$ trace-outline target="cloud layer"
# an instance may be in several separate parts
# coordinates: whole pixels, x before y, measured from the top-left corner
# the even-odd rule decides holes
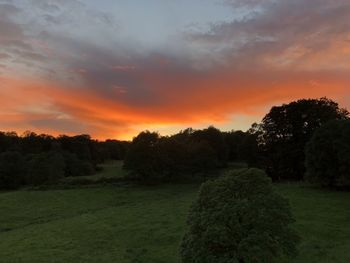
[[[154,129],[167,132],[175,132],[174,128],[213,124],[227,128],[248,128],[239,116],[258,121],[271,105],[303,97],[317,97],[326,96],[340,100],[343,106],[349,106],[350,62],[350,4],[345,0],[317,0],[313,1],[293,0],[250,1],[228,0],[221,2],[232,10],[232,17],[216,21],[194,28],[190,26],[169,32],[162,43],[152,46],[146,45],[138,35],[126,37],[127,27],[111,10],[100,8],[77,1],[54,0],[48,1],[13,0],[0,2],[0,111],[1,129],[23,131],[29,129],[40,132],[61,133],[89,133],[98,138],[128,138],[143,129]],[[143,27],[140,23],[140,36]],[[104,6],[111,4],[105,1]]]

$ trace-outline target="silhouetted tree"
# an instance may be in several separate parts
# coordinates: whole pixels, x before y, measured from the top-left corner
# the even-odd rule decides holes
[[[258,134],[252,130],[246,132],[240,131],[233,131],[224,133],[226,143],[229,150],[229,160],[235,162],[244,162],[251,166],[258,166],[259,160],[259,150],[257,138],[258,138]]]
[[[160,138],[159,134],[154,132],[144,131],[134,138],[131,144],[128,152],[125,159],[124,166],[127,169],[131,171],[133,176],[138,179],[142,181],[152,182],[152,181],[161,176],[160,173],[161,169],[159,163],[159,142]]]
[[[207,172],[214,169],[219,167],[219,160],[217,154],[208,141],[204,140],[199,140],[201,141],[194,142],[189,145],[189,167],[188,167],[191,173],[194,173]]]
[[[259,143],[263,150],[264,161],[264,165],[270,176],[274,179],[287,179],[298,180],[302,179],[305,171],[304,163],[305,159],[304,150],[307,143],[316,129],[331,120],[342,119],[348,119],[349,113],[347,110],[339,108],[337,103],[326,98],[319,99],[305,99],[273,107],[270,111],[264,118],[260,126],[261,132],[259,139]]]
[[[152,133],[147,131],[141,133],[132,141],[125,159],[124,168],[130,171],[133,176],[148,182],[153,182],[157,180],[165,180],[167,181],[182,177],[189,177],[195,174],[205,174],[217,168],[223,167],[227,163],[228,148],[225,142],[223,134],[217,129],[212,127],[202,130],[194,130],[190,128],[172,136],[160,137],[158,133]]]
[[[224,166],[226,163],[228,159],[229,150],[227,144],[226,144],[224,136],[221,131],[212,126],[211,126],[206,129],[193,131],[192,136],[191,134],[192,141],[197,142],[202,142],[202,145],[203,144],[207,143],[214,152],[218,163],[216,164],[219,165]]]
[[[15,152],[23,157],[23,159],[27,160],[26,164],[22,166],[28,176],[20,180],[15,184],[39,184],[45,182],[56,181],[49,179],[61,177],[53,174],[48,166],[45,162],[52,162],[57,164],[57,160],[63,158],[64,164],[64,176],[78,176],[89,175],[95,172],[97,165],[109,159],[123,160],[125,156],[125,153],[130,143],[125,141],[109,140],[102,142],[93,139],[88,135],[67,136],[63,135],[56,138],[52,136],[44,134],[39,135],[31,131],[27,131],[20,136],[13,132],[0,132],[0,153],[4,153]],[[4,171],[0,177],[0,181],[5,182],[8,178]],[[30,170],[38,170],[38,175],[36,175]],[[51,174],[44,176],[44,170]],[[15,180],[20,178],[13,176],[11,178]],[[5,170],[10,167],[4,167]]]
[[[225,138],[225,141],[227,145],[229,153],[228,156],[230,161],[244,161],[242,156],[241,155],[242,143],[246,136],[246,133],[242,131],[233,131],[229,132],[225,132],[224,134]]]
[[[13,151],[20,151],[20,147],[19,143],[20,139],[16,133],[14,132],[0,132],[0,152]]]
[[[306,179],[310,182],[319,184],[323,186],[332,187],[350,188],[350,120],[343,120],[341,121],[332,121],[317,129],[309,143],[307,144],[306,151],[306,169],[307,167]]]
[[[18,152],[9,151],[0,153],[0,189],[16,189],[23,185],[25,180],[26,170],[26,163],[24,157]]]
[[[176,179],[182,176],[188,172],[188,168],[190,163],[190,156],[188,150],[187,144],[172,137],[161,137],[159,143],[159,152],[158,156],[159,160],[157,163],[160,167],[163,179],[172,180]]]
[[[56,152],[46,152],[48,153],[33,154],[28,156],[27,163],[28,167],[26,179],[26,183],[30,185],[40,185],[46,183],[55,183],[60,179],[64,177],[65,162],[63,157],[60,153]]]
[[[36,154],[44,152],[47,152],[51,150],[55,141],[55,138],[51,136],[44,134],[38,135],[34,132],[26,131],[19,140],[22,154]]]
[[[83,160],[92,161],[92,152],[91,154],[92,146],[91,137],[88,135],[79,135],[71,137],[63,135],[58,137],[58,140],[63,150],[68,151],[77,155],[79,159]]]
[[[111,140],[106,140],[104,143],[109,153],[110,159],[117,160],[123,160],[125,157],[128,147],[130,143],[125,141]]]
[[[65,152],[64,151],[63,156],[65,164],[65,168],[64,173],[66,177],[70,176],[72,177],[81,176],[85,176],[93,174],[95,171],[94,167],[92,163],[85,160],[80,160],[75,153]]]
[[[204,263],[243,262],[282,262],[283,257],[296,255],[296,246],[299,239],[297,234],[290,228],[290,224],[294,221],[288,201],[273,191],[271,181],[262,170],[254,169],[233,171],[226,176],[216,180],[207,182],[201,186],[198,198],[193,204],[190,210],[187,223],[189,228],[183,239],[181,246],[182,263],[193,263],[197,262]]]

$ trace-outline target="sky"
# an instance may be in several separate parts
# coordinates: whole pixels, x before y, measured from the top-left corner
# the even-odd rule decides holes
[[[22,132],[29,130],[37,133],[62,134],[89,134],[96,139],[130,139],[143,130],[157,131],[164,135],[173,134],[188,127],[203,128],[212,125],[223,130],[247,130],[253,122],[259,122],[272,106],[303,98],[314,98],[327,97],[338,101],[342,107],[350,107],[350,1],[343,0],[113,0],[0,0],[0,130]]]

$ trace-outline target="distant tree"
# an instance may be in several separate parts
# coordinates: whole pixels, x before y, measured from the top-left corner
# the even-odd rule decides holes
[[[55,138],[49,135],[44,134],[38,135],[35,133],[30,131],[26,131],[21,137],[20,140],[20,144],[21,150],[23,154],[36,154],[44,152],[47,152],[51,150],[52,146],[55,142]]]
[[[172,180],[182,177],[188,173],[189,165],[191,159],[188,150],[188,144],[180,140],[178,140],[173,137],[162,137],[159,141],[159,152],[158,157],[159,159],[157,163],[160,167],[163,179]]]
[[[323,186],[332,187],[350,188],[350,120],[343,120],[341,121],[334,121],[330,122],[316,130],[311,140],[307,145],[306,150],[306,165],[307,171],[306,176],[306,180],[312,183],[317,183]]]
[[[296,255],[296,246],[299,239],[297,234],[290,228],[290,224],[294,222],[288,201],[274,192],[270,180],[263,171],[256,169],[232,171],[226,176],[216,180],[207,182],[201,186],[198,198],[193,204],[188,217],[188,230],[183,239],[181,246],[182,263],[194,263],[253,262],[280,262],[283,257]]]
[[[263,150],[264,161],[264,165],[270,176],[274,179],[287,179],[298,180],[302,179],[305,171],[304,161],[305,162],[304,148],[306,144],[310,139],[316,129],[331,120],[338,120],[346,119],[350,116],[348,111],[339,107],[337,103],[327,98],[319,99],[305,99],[273,107],[270,111],[264,118],[259,128],[261,132],[259,139],[260,146]]]
[[[203,140],[196,142],[191,143],[193,144],[188,145],[189,149],[189,158],[190,158],[188,163],[190,172],[195,174],[198,173],[205,172],[205,173],[216,168],[218,168],[219,164],[219,162],[218,157],[215,151],[212,147],[209,142],[205,140]]]
[[[225,165],[228,159],[229,149],[225,141],[225,140],[224,136],[222,132],[216,128],[212,126],[211,126],[206,129],[193,131],[191,137],[192,141],[197,142],[203,142],[203,144],[208,144],[215,154],[217,159],[218,165],[223,166]]]
[[[90,136],[88,135],[79,135],[71,137],[63,135],[58,137],[58,142],[60,143],[63,150],[68,151],[77,155],[79,159],[84,160],[86,160],[92,162],[93,160],[92,155],[92,151],[93,143]]]
[[[13,151],[21,152],[20,151],[20,147],[19,143],[20,139],[17,134],[18,133],[12,132],[0,132],[0,152]]]
[[[159,161],[159,142],[160,138],[159,134],[154,132],[144,131],[134,138],[130,146],[124,162],[124,168],[130,171],[134,177],[142,181],[150,183],[161,176],[160,172],[161,168]]]
[[[197,175],[204,175],[208,172],[218,168],[222,167],[226,164],[228,151],[223,134],[217,129],[212,127],[202,130],[194,130],[190,128],[174,135],[161,137],[158,133],[153,133],[148,131],[140,133],[137,137],[135,137],[129,147],[124,163],[124,168],[130,171],[133,176],[146,182],[154,182],[158,180],[167,181],[188,176]]]
[[[89,162],[85,160],[80,160],[76,155],[76,154],[68,152],[64,152],[63,155],[65,165],[64,174],[66,177],[70,177],[85,176],[93,174],[95,171],[94,167],[93,167],[92,163]]]
[[[88,135],[67,136],[63,135],[56,138],[52,136],[44,134],[39,135],[30,131],[26,131],[20,137],[14,132],[0,132],[0,153],[11,152],[16,152],[22,156],[27,162],[28,166],[22,165],[27,175],[22,183],[27,184],[40,184],[61,176],[61,170],[57,164],[62,162],[63,158],[64,172],[64,176],[78,176],[89,175],[95,172],[98,164],[110,159],[124,159],[126,150],[129,146],[129,142],[110,140],[106,142],[101,142],[94,140]],[[56,174],[49,168],[50,164],[58,169]],[[44,175],[44,171],[48,171],[48,176]],[[38,171],[36,174],[31,171]],[[13,175],[11,178],[15,178]]]
[[[125,157],[128,145],[129,145],[129,142],[124,141],[112,140],[106,140],[104,143],[106,146],[109,153],[111,159],[118,160],[123,160]]]
[[[251,130],[245,132],[241,131],[237,131],[225,132],[225,140],[229,150],[229,160],[233,162],[246,162],[249,166],[254,167],[258,166],[259,158],[258,136],[259,135]]]
[[[64,177],[65,165],[64,158],[60,153],[56,152],[49,152],[47,153],[33,154],[28,156],[27,159],[28,167],[26,179],[26,183],[30,185],[40,185],[46,183],[56,183],[60,179]]]
[[[251,132],[249,130],[246,134],[245,138],[243,139],[242,144],[240,149],[240,153],[242,160],[243,160],[247,163],[249,167],[261,167],[261,155],[260,150],[258,144],[258,135],[253,133],[249,133]]]
[[[242,143],[246,136],[246,133],[242,131],[233,131],[229,132],[225,132],[224,134],[225,138],[225,141],[227,145],[229,154],[228,155],[230,161],[244,161],[242,156],[241,155]]]
[[[7,151],[0,154],[0,189],[16,189],[23,185],[26,171],[26,163],[24,157],[18,152]]]

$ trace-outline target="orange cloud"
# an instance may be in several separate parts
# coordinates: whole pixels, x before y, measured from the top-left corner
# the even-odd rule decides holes
[[[29,130],[54,134],[68,133],[66,134],[87,133],[98,139],[111,138],[129,139],[144,129],[159,129],[159,127],[169,127],[169,133],[172,128],[195,126],[201,124],[209,124],[229,126],[231,129],[242,128],[240,123],[234,123],[230,126],[231,117],[237,115],[245,115],[260,120],[269,107],[277,103],[284,102],[299,98],[328,96],[332,98],[339,99],[348,93],[347,87],[350,82],[347,74],[335,73],[321,73],[275,72],[270,74],[255,72],[234,72],[227,71],[212,73],[206,76],[201,74],[189,76],[185,74],[173,75],[157,74],[146,72],[142,79],[160,99],[158,103],[147,105],[128,104],[126,100],[105,96],[96,89],[89,89],[85,87],[72,87],[46,81],[35,81],[27,79],[20,80],[12,77],[1,77],[0,97],[0,119],[3,130],[15,130],[21,132]]]
[[[69,134],[88,133],[97,138],[130,138],[143,129],[159,130],[170,134],[188,126],[201,127],[212,124],[225,129],[242,129],[250,127],[248,121],[259,121],[271,106],[299,98],[326,96],[340,101],[342,106],[350,106],[350,63],[350,35],[349,22],[350,6],[347,0],[293,0],[268,1],[258,0],[228,0],[224,3],[233,6],[235,15],[240,8],[248,16],[211,24],[208,28],[177,33],[168,42],[151,44],[139,43],[111,30],[114,20],[105,14],[88,12],[86,6],[73,1],[64,1],[53,9],[64,11],[65,16],[54,16],[38,2],[27,4],[14,0],[0,8],[0,130],[15,130],[21,132],[29,130],[54,134],[64,133]]]

